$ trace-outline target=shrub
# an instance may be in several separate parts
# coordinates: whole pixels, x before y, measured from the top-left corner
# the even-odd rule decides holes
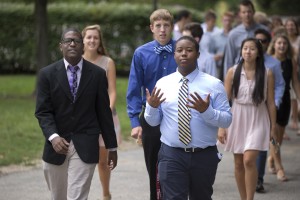
[[[49,64],[61,58],[61,52],[59,51],[58,44],[62,30],[66,27],[72,26],[76,27],[80,30],[87,25],[96,24],[100,24],[103,32],[104,40],[106,46],[111,57],[115,60],[118,71],[129,71],[130,64],[133,52],[136,47],[148,41],[152,40],[152,35],[149,28],[149,17],[152,11],[151,4],[121,4],[105,3],[101,2],[96,4],[78,3],[58,3],[48,4],[48,18]],[[0,71],[16,73],[19,72],[35,72],[37,68],[34,63],[35,59],[35,42],[34,4],[22,4],[0,3],[0,22],[2,31],[0,33]],[[201,13],[194,10],[190,9],[197,21],[201,18]],[[172,13],[176,14],[178,7],[167,7]]]

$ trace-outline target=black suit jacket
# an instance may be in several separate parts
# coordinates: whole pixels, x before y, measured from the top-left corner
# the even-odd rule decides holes
[[[45,137],[45,143],[43,155],[43,160],[49,163],[59,165],[64,162],[66,156],[55,152],[50,141],[47,139],[54,133],[58,134],[69,142],[72,140],[79,156],[85,163],[97,163],[99,159],[99,145],[98,140],[100,131],[102,135],[107,148],[117,148],[117,143],[114,128],[111,109],[109,108],[108,84],[105,71],[99,67],[83,59],[83,64],[79,86],[76,98],[74,102],[72,96],[69,85],[65,65],[63,59],[40,70],[38,80],[36,106],[35,116],[37,117],[40,126]]]

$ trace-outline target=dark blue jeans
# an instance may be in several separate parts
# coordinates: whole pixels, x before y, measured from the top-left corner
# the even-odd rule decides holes
[[[144,156],[145,162],[149,177],[150,193],[150,200],[157,200],[156,186],[157,164],[157,159],[159,150],[161,145],[160,138],[161,135],[159,126],[153,127],[152,127],[148,124],[147,123],[144,118],[144,114],[142,114],[140,120],[141,125],[143,130],[142,139],[144,154]]]
[[[258,173],[258,181],[262,182],[263,183],[264,181],[263,176],[264,178],[265,172],[266,163],[267,155],[267,151],[260,151],[258,156],[256,162]]]

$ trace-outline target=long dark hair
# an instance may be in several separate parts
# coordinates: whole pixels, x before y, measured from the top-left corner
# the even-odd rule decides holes
[[[243,47],[246,42],[251,41],[255,43],[256,47],[258,50],[258,54],[256,60],[255,81],[255,85],[254,90],[252,94],[252,100],[255,106],[256,105],[257,106],[264,101],[264,93],[265,75],[264,54],[262,46],[259,40],[258,40],[254,38],[248,38],[244,40],[243,40],[240,51],[240,56],[242,55],[242,51]],[[244,61],[244,60],[241,56],[241,59],[236,68],[233,79],[232,88],[234,96],[237,97],[239,89],[240,83],[240,79],[242,68]]]

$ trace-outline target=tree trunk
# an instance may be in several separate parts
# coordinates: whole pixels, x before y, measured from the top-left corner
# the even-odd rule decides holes
[[[157,10],[157,0],[153,0],[153,11]]]
[[[35,6],[34,10],[35,18],[36,30],[35,34],[36,42],[36,55],[35,60],[37,75],[40,69],[48,64],[48,32],[47,34],[48,29],[47,10],[47,0],[35,0]],[[36,92],[36,88],[33,92],[33,96],[35,96]]]

